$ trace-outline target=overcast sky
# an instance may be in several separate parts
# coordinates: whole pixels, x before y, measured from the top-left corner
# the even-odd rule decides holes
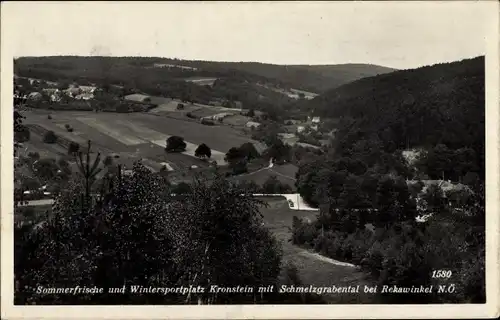
[[[485,51],[485,37],[493,12],[488,3],[466,2],[410,2],[227,2],[210,3],[192,2],[124,2],[120,3],[90,2],[59,3],[37,2],[2,2],[2,26],[14,32],[16,40],[9,43],[13,56],[72,55],[152,56],[188,59],[226,61],[254,61],[281,64],[319,64],[370,63],[403,69],[483,55]]]

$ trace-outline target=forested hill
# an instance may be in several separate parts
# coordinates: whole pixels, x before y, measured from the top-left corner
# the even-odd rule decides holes
[[[154,57],[90,57],[68,56],[54,56],[52,57],[25,57],[17,59],[15,65],[16,72],[21,75],[30,76],[38,74],[48,77],[55,78],[54,69],[59,71],[58,77],[63,74],[69,77],[78,78],[86,77],[94,80],[102,78],[102,74],[111,72],[121,74],[125,73],[132,74],[137,77],[145,73],[156,73],[150,69],[157,65],[181,66],[182,68],[161,69],[160,73],[174,79],[178,77],[194,77],[198,76],[217,77],[243,77],[248,81],[270,82],[288,88],[305,90],[315,93],[320,93],[361,78],[394,71],[394,69],[368,64],[309,65],[280,65],[252,62],[223,62],[173,59]],[[108,75],[113,79],[117,76]]]
[[[362,78],[392,72],[396,69],[370,64],[349,64],[327,65],[278,65],[248,62],[234,63],[225,63],[212,63],[219,68],[224,67],[242,71],[268,78],[277,80],[289,87],[297,89],[307,90],[316,93],[324,92],[328,90]]]
[[[303,103],[302,107],[320,116],[344,119],[338,133],[345,140],[356,140],[362,136],[373,138],[379,136],[387,149],[396,149],[420,146],[434,146],[441,143],[451,148],[472,147],[484,146],[485,88],[484,56],[476,58],[407,70],[361,79],[332,90],[310,101]]]

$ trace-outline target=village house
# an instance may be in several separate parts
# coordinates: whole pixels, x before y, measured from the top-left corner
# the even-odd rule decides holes
[[[320,122],[320,117],[313,117],[311,121],[313,124],[319,124]]]
[[[259,128],[261,125],[261,124],[257,122],[250,121],[246,123],[246,127],[248,128],[255,129]]]
[[[94,98],[94,94],[92,93],[82,93],[80,94],[76,96],[75,95],[75,99],[80,100],[90,100]]]

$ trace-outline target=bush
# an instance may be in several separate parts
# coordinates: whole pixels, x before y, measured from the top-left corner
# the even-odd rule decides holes
[[[37,152],[29,152],[28,155],[28,157],[35,161],[40,159],[40,154]]]
[[[201,124],[206,125],[212,126],[216,124],[211,120],[205,119],[201,119]]]
[[[80,148],[80,145],[78,143],[74,142],[70,142],[69,146],[68,147],[68,153],[69,155],[73,155],[79,152]]]
[[[48,131],[44,136],[43,140],[45,143],[52,144],[57,142],[57,138],[58,138],[54,132],[52,131]]]
[[[190,193],[192,188],[190,187],[192,186],[187,183],[183,182],[181,182],[172,188],[172,193],[177,194],[183,194]]]
[[[111,166],[113,163],[113,157],[112,157],[108,155],[108,157],[107,155],[103,161],[104,166]]]
[[[180,152],[185,151],[187,144],[185,143],[183,138],[178,136],[170,136],[166,141],[166,146],[165,150],[168,152]]]
[[[53,118],[51,117],[53,116],[49,115],[46,117],[50,120]]]
[[[179,110],[183,110],[185,108],[184,104],[180,103],[178,104],[176,109]]]
[[[68,128],[67,130],[68,132],[72,132],[75,130],[72,128]]]

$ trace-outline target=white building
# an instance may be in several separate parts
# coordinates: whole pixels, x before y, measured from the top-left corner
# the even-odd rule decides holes
[[[261,124],[257,122],[250,121],[246,123],[246,127],[249,128],[255,128],[255,129],[260,127]]]

